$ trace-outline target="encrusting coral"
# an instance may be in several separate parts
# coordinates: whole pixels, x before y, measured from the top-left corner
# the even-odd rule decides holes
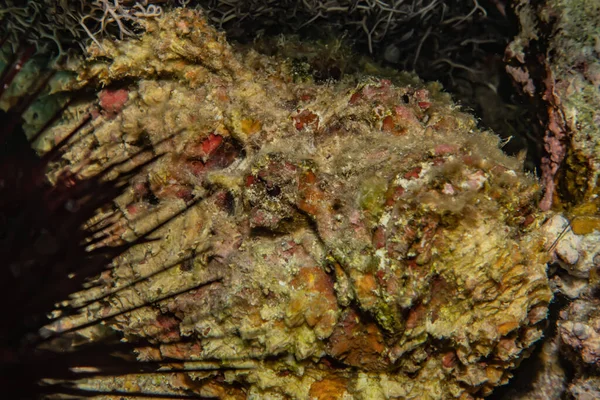
[[[86,177],[109,162],[123,161],[123,169],[145,162],[154,155],[138,151],[151,144],[159,159],[134,178],[130,189],[116,200],[112,213],[123,222],[109,234],[113,242],[128,242],[155,228],[149,240],[115,260],[112,272],[103,274],[94,287],[73,296],[72,307],[83,307],[81,313],[49,328],[65,331],[101,318],[130,341],[145,339],[156,347],[138,348],[138,360],[179,360],[190,372],[166,373],[157,381],[143,376],[87,381],[85,387],[153,388],[153,392],[185,390],[222,398],[372,399],[385,398],[469,398],[485,396],[504,383],[541,335],[551,294],[546,272],[548,241],[539,229],[546,216],[537,210],[538,184],[523,172],[519,161],[503,154],[493,133],[478,131],[474,118],[460,111],[437,84],[425,84],[408,74],[394,74],[388,79],[352,76],[321,84],[295,78],[292,62],[232,47],[206,21],[199,11],[178,9],[146,23],[146,32],[140,39],[91,45],[89,58],[77,67],[77,79],[62,86],[67,91],[86,85],[102,85],[92,134],[77,137],[50,174],[51,178],[68,170]],[[64,120],[36,143],[42,153],[73,127],[92,103],[81,101],[67,108]],[[95,326],[81,332],[91,338],[99,334]]]
[[[600,4],[596,1],[583,1],[548,0],[533,4],[528,1],[516,1],[514,7],[521,26],[521,32],[506,49],[506,58],[509,63],[507,70],[519,84],[531,102],[535,103],[539,110],[539,117],[544,131],[543,138],[546,154],[542,162],[542,178],[547,189],[540,207],[549,209],[553,201],[559,201],[559,206],[566,207],[591,202],[597,203],[600,181],[599,139],[600,123],[600,94],[598,90],[600,82]],[[600,228],[600,222],[596,217],[587,223],[587,231]]]
[[[538,111],[539,142],[544,144],[541,172],[544,195],[540,203],[540,208],[564,211],[562,215],[555,215],[543,226],[549,237],[557,237],[550,249],[555,262],[550,271],[551,283],[554,292],[567,303],[563,310],[555,314],[557,335],[551,357],[540,357],[537,366],[546,372],[532,378],[521,391],[521,399],[540,395],[535,389],[543,385],[549,387],[547,398],[556,399],[566,396],[577,398],[597,398],[600,390],[593,353],[597,351],[597,317],[593,311],[597,306],[600,270],[600,204],[599,200],[600,168],[600,115],[598,111],[600,104],[600,3],[596,1],[578,1],[548,0],[533,2],[523,0],[512,2],[520,25],[520,32],[506,49],[507,69],[527,99]]]

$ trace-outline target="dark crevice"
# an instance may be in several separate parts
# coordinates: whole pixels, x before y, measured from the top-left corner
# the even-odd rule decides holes
[[[489,396],[485,399],[494,400],[509,400],[513,397],[515,393],[527,393],[533,390],[532,383],[536,381],[536,377],[547,367],[541,362],[540,357],[544,343],[556,339],[557,331],[557,324],[560,312],[568,305],[569,301],[567,298],[561,295],[556,295],[549,307],[548,316],[541,340],[536,345],[530,356],[522,361],[520,365],[513,371],[513,378],[505,385],[498,388]],[[567,373],[567,377],[572,376],[572,369],[566,360],[560,357],[561,365]]]

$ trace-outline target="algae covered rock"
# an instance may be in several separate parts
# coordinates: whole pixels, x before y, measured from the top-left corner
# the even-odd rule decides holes
[[[520,33],[506,49],[507,70],[538,109],[542,129],[540,137],[544,144],[546,154],[542,161],[542,175],[546,190],[541,206],[548,209],[554,200],[566,205],[597,201],[600,182],[600,90],[600,1],[572,0],[547,0],[539,2],[521,0],[513,3],[521,27]]]
[[[184,389],[222,398],[357,398],[466,398],[483,396],[509,380],[510,374],[540,338],[551,293],[546,275],[547,241],[538,229],[545,217],[537,210],[538,186],[515,159],[502,154],[495,135],[477,130],[474,118],[460,111],[436,84],[424,84],[409,74],[396,74],[388,79],[352,76],[320,84],[295,78],[293,62],[230,46],[195,10],[178,9],[148,23],[141,40],[102,43],[78,69],[78,82],[71,87],[102,85],[91,133],[80,132],[50,176],[70,171],[86,175],[108,164],[125,168],[148,163],[110,210],[101,210],[116,222],[97,228],[105,242],[118,243],[146,235],[148,240],[114,261],[114,268],[89,289],[74,296],[72,302],[86,311],[52,329],[65,329],[102,318],[129,341],[145,339],[150,345],[138,349],[138,359],[146,361],[173,360],[194,371],[166,374],[160,383],[140,377],[139,384],[156,392]],[[64,120],[37,143],[40,149],[69,132],[92,102],[80,102],[69,109]],[[117,381],[99,379],[86,385],[111,386]]]
[[[598,311],[598,301],[590,301],[576,300],[566,309],[561,312],[561,319],[558,326],[559,333],[563,344],[572,357],[577,357],[580,363],[589,365],[596,368],[600,368],[600,314]]]
[[[539,120],[539,140],[544,143],[545,154],[541,164],[542,180],[545,193],[540,205],[544,209],[566,210],[563,215],[556,215],[543,227],[552,237],[561,234],[550,249],[557,267],[552,274],[553,292],[562,294],[567,303],[557,317],[556,328],[561,350],[562,369],[550,385],[555,393],[567,393],[574,398],[596,398],[598,393],[597,368],[593,358],[597,347],[597,332],[593,330],[598,317],[592,311],[597,307],[598,273],[600,266],[600,252],[598,237],[600,233],[599,201],[600,89],[600,1],[576,1],[547,0],[539,2],[514,1],[514,9],[520,24],[520,32],[506,50],[507,69],[530,102],[537,108]],[[530,387],[536,387],[549,381],[542,375],[527,383]],[[541,360],[545,370],[551,364]],[[536,394],[525,388],[531,397]]]

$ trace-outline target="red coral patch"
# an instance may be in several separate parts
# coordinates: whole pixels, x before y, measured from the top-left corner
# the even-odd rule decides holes
[[[223,137],[212,133],[208,136],[208,138],[203,141],[201,145],[202,150],[204,154],[208,156],[214,152],[221,144],[223,141]]]
[[[319,123],[319,118],[316,114],[309,110],[305,109],[298,114],[293,118],[296,130],[301,130],[306,127],[314,129],[318,129]]]
[[[415,168],[408,172],[404,174],[404,178],[407,179],[415,179],[419,178],[422,168],[420,167],[415,167]]]
[[[98,94],[100,102],[100,106],[107,114],[114,115],[118,113],[122,110],[128,99],[128,90],[124,89],[120,89],[116,90],[104,89]]]

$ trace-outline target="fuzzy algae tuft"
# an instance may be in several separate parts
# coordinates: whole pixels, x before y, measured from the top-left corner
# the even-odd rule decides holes
[[[85,175],[108,163],[123,161],[127,167],[147,161],[152,155],[131,156],[148,144],[160,158],[141,172],[111,210],[123,221],[106,232],[111,241],[130,241],[173,217],[150,236],[157,239],[136,247],[114,261],[114,269],[90,289],[73,296],[73,305],[110,293],[104,302],[92,303],[70,322],[76,324],[113,314],[110,325],[131,341],[142,337],[158,347],[138,349],[138,360],[182,360],[194,371],[164,375],[160,382],[141,377],[139,383],[159,393],[167,387],[222,398],[308,398],[405,399],[471,398],[484,396],[505,382],[541,335],[551,294],[546,273],[546,239],[537,231],[546,216],[537,210],[538,186],[515,159],[502,154],[495,135],[477,130],[474,118],[462,112],[436,84],[424,84],[404,73],[385,79],[352,75],[320,84],[294,78],[294,62],[230,46],[197,11],[178,9],[148,22],[142,38],[92,46],[90,57],[77,68],[77,79],[63,88],[70,91],[85,85],[103,86],[93,133],[76,139],[50,176],[69,170]],[[78,113],[86,104],[72,105],[64,120],[37,143],[53,142],[77,122]],[[85,384],[109,388],[115,380],[99,379]],[[216,364],[219,368],[201,372],[197,366]]]

